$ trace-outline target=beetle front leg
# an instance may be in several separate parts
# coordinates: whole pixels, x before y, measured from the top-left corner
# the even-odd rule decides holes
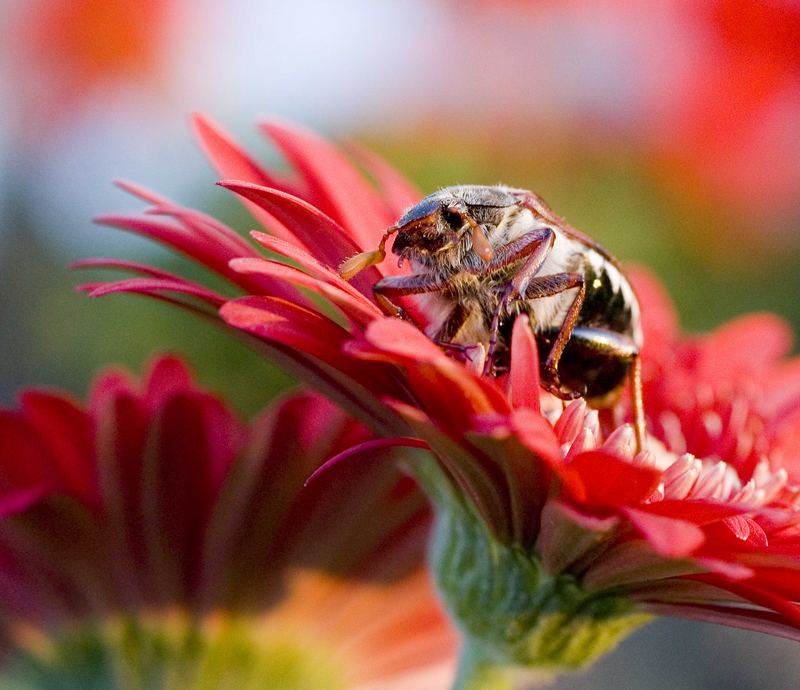
[[[373,293],[377,303],[387,315],[405,319],[413,322],[410,316],[389,298],[440,291],[446,287],[446,283],[425,275],[410,275],[408,276],[392,276],[383,278],[373,286]]]

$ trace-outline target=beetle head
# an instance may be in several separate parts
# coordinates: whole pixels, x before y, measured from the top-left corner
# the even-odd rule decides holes
[[[493,228],[500,223],[508,207],[516,204],[517,200],[503,188],[473,185],[449,187],[438,191],[425,198],[406,212],[396,224],[397,232],[392,251],[402,258],[408,258],[424,264],[459,263],[466,252],[472,250],[482,261],[489,261],[493,256],[493,250],[488,236]]]

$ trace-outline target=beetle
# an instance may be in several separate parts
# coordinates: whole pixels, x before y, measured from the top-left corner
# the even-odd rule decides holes
[[[385,277],[372,287],[376,300],[387,314],[408,318],[392,299],[415,294],[427,318],[426,334],[442,346],[466,353],[474,347],[484,354],[483,375],[500,373],[508,366],[510,334],[516,316],[527,314],[540,351],[548,354],[541,363],[541,386],[564,401],[584,396],[592,407],[612,406],[626,381],[630,384],[638,449],[643,447],[644,429],[639,352],[643,342],[639,304],[634,291],[617,260],[604,247],[557,215],[537,194],[527,190],[501,186],[458,185],[434,192],[409,209],[384,235],[377,251],[355,256],[339,270],[346,277],[385,258],[385,241],[394,234],[392,252],[411,267],[410,275]]]

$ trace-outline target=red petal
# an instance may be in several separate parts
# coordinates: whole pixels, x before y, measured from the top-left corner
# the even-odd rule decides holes
[[[72,262],[69,267],[73,269],[111,269],[125,271],[157,278],[176,280],[182,280],[179,276],[143,263],[113,258],[97,257],[93,257]]]
[[[75,289],[88,291],[90,297],[100,297],[118,293],[134,293],[148,295],[163,292],[175,292],[196,297],[213,307],[218,307],[228,301],[223,296],[195,283],[182,279],[174,280],[151,278],[132,278],[99,284],[95,283],[80,285]]]
[[[601,450],[580,453],[570,463],[562,466],[557,470],[565,480],[565,484],[574,492],[577,500],[592,505],[614,507],[637,504],[651,496],[661,480],[662,473],[654,468],[633,465]]]
[[[679,331],[677,314],[665,288],[650,271],[640,266],[627,268],[627,273],[632,283],[641,307],[641,320],[646,344],[653,343],[660,345],[673,339],[677,336]]]
[[[202,113],[194,113],[191,118],[191,123],[202,149],[221,175],[228,177],[233,177],[266,186],[279,186],[276,179],[271,176],[234,141],[231,136],[209,117]]]
[[[299,287],[305,287],[328,299],[339,308],[342,313],[353,323],[365,328],[372,321],[383,316],[375,304],[368,300],[360,293],[356,292],[354,296],[346,283],[344,289],[313,277],[293,267],[264,259],[236,259],[231,262],[231,267],[238,272],[264,275],[287,281]]]
[[[656,552],[668,558],[682,558],[692,555],[705,541],[705,535],[701,529],[692,523],[667,517],[655,515],[628,507],[622,510],[637,530],[643,535]]]
[[[751,584],[750,581],[732,581],[717,575],[709,574],[700,574],[687,577],[716,586],[733,593],[753,603],[776,612],[790,625],[800,628],[800,605],[787,600],[782,596],[769,591],[759,586]]]
[[[384,352],[401,358],[410,362],[424,362],[446,366],[455,365],[437,346],[415,327],[408,323],[394,318],[383,318],[371,324],[365,335],[367,340]]]
[[[542,561],[547,571],[552,574],[561,572],[588,552],[597,547],[598,542],[612,533],[619,523],[617,516],[599,518],[581,513],[575,508],[559,501],[549,500],[543,508],[541,518],[541,528],[535,549],[542,555]]]
[[[294,194],[299,192],[268,173],[245,152],[221,127],[203,114],[195,114],[192,119],[195,134],[205,154],[221,177],[237,179],[254,184],[280,189]],[[284,237],[292,235],[281,222],[269,213],[250,202],[245,201],[246,206],[257,220],[272,231]]]
[[[282,191],[235,181],[225,180],[218,184],[251,201],[275,216],[290,230],[294,238],[320,261],[335,270],[345,259],[361,251],[352,238],[334,221],[319,210],[305,201]],[[382,273],[372,267],[363,271],[353,279],[353,283],[365,294],[372,297],[372,285],[380,279]]]
[[[153,204],[153,208],[147,209],[145,213],[168,215],[176,220],[192,233],[211,241],[223,245],[235,254],[246,256],[253,254],[253,250],[237,233],[214,217],[195,210],[184,207],[141,186],[131,182],[118,179],[115,184],[125,191],[143,200]]]
[[[676,500],[666,499],[639,506],[640,510],[655,514],[691,522],[697,525],[701,526],[750,511],[751,507],[732,505],[709,500]]]
[[[278,298],[268,297],[245,297],[225,303],[220,311],[221,317],[231,325],[263,338],[281,343],[315,356],[330,364],[344,359],[341,353],[343,344],[348,338],[348,332],[326,317],[316,312]]]
[[[400,217],[407,209],[417,203],[423,195],[400,173],[382,158],[369,149],[355,142],[349,141],[347,148],[358,162],[364,166],[377,182],[382,197],[388,206],[390,215],[396,219]]]
[[[792,342],[792,331],[788,324],[781,318],[771,314],[752,314],[735,319],[719,328],[706,338],[703,350],[703,364],[712,371],[727,377],[740,370],[751,371],[771,365],[790,351]]]
[[[385,439],[373,439],[348,448],[327,460],[315,470],[304,483],[309,484],[322,474],[344,462],[356,458],[374,460],[374,452],[397,447],[408,447],[428,449],[430,445],[426,442],[412,437],[397,437]]]
[[[155,218],[130,215],[103,215],[94,219],[96,223],[131,232],[150,238],[163,244],[172,249],[185,255],[194,261],[224,276],[228,276],[228,261],[238,255],[216,242],[212,242],[170,222]]]
[[[252,231],[251,235],[255,241],[268,250],[276,253],[289,260],[298,264],[314,276],[347,293],[359,298],[363,297],[364,293],[358,290],[352,283],[345,280],[335,271],[323,264],[315,257],[299,246],[258,231]]]
[[[536,343],[532,333],[527,315],[522,314],[515,320],[512,334],[510,379],[511,383],[511,392],[514,408],[527,407],[539,413],[540,407],[540,394],[539,361]]]
[[[155,409],[163,405],[165,401],[176,394],[194,390],[194,386],[191,374],[186,364],[179,357],[166,355],[156,358],[149,364],[144,379],[144,398],[146,403],[151,409]]]
[[[96,470],[89,418],[84,410],[69,398],[36,391],[26,391],[22,397],[22,406],[24,413],[42,443],[47,449],[47,454],[59,476],[59,488],[75,496],[88,505],[96,506],[99,500],[96,484]]]
[[[511,427],[520,440],[530,451],[553,467],[561,463],[561,450],[556,436],[550,423],[539,414],[529,409],[515,410],[510,418]]]
[[[752,519],[742,516],[734,516],[725,519],[725,524],[733,533],[736,538],[758,548],[768,546],[768,539],[766,534],[759,524]]]
[[[377,245],[384,231],[395,219],[388,214],[377,194],[348,160],[331,144],[316,134],[291,125],[269,120],[261,123],[260,127],[302,175],[308,187],[312,202],[345,228],[361,250],[373,249]]]
[[[541,511],[549,491],[551,480],[552,453],[560,457],[560,450],[548,423],[530,410],[521,410],[514,412],[511,419],[502,414],[484,415],[473,418],[470,431],[462,432],[469,443],[479,449],[490,463],[499,467],[508,499],[511,529],[511,535],[515,542],[527,546],[531,546],[540,530]],[[537,419],[542,425],[530,424],[524,418],[526,414]]]
[[[713,623],[782,637],[800,642],[800,627],[791,622],[787,623],[784,618],[771,612],[758,610],[706,605],[645,603],[642,608],[660,616],[672,616],[696,621]]]

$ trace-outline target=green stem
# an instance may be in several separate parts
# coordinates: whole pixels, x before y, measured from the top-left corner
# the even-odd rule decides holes
[[[478,645],[467,643],[463,647],[459,660],[458,671],[453,690],[514,690],[521,687],[522,682],[527,690],[531,690],[536,687],[543,687],[553,681],[554,674],[527,669],[522,670],[518,667],[500,664],[483,652]]]

